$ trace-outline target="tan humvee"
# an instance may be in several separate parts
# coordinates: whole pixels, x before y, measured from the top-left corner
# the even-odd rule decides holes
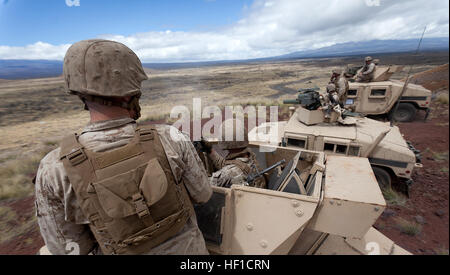
[[[329,156],[325,164],[323,153],[279,147],[268,147],[263,150],[257,146],[252,146],[262,169],[284,159],[288,164],[266,176],[268,184],[266,189],[234,185],[230,188],[213,187],[214,191],[213,196],[207,204],[196,207],[198,223],[211,253],[227,255],[310,254],[410,254],[372,227],[385,208],[386,204],[367,159],[336,156]]]
[[[403,179],[405,193],[412,182],[411,175],[415,167],[422,167],[420,163],[420,152],[414,149],[411,144],[405,141],[397,126],[390,127],[389,122],[382,122],[367,118],[360,118],[350,117],[341,122],[324,123],[324,114],[322,110],[311,111],[299,106],[288,122],[265,123],[249,132],[249,139],[255,144],[267,144],[268,140],[261,140],[257,134],[263,133],[271,136],[271,144],[280,145],[290,148],[323,151],[327,156],[336,155],[368,158],[377,179],[381,187],[390,187],[393,179],[398,178]],[[332,119],[338,119],[334,111]]]
[[[205,239],[208,249],[212,254],[235,255],[303,254],[361,254],[366,255],[383,254],[411,254],[372,227],[385,208],[386,204],[367,159],[336,156],[329,156],[325,164],[324,153],[298,149],[293,149],[274,146],[264,146],[250,145],[262,169],[269,167],[284,159],[285,165],[272,170],[265,175],[267,182],[267,189],[234,185],[229,188],[213,187],[214,192],[211,198],[206,204],[194,206],[199,226]],[[41,255],[50,254],[45,245],[40,251]]]
[[[349,90],[347,96],[347,101],[345,105],[355,112],[367,115],[380,115],[387,114],[391,119],[392,117],[397,121],[404,122],[413,120],[419,110],[425,111],[427,117],[430,110],[432,92],[419,85],[412,84],[408,84],[403,94],[402,91],[405,83],[397,80],[389,80],[394,73],[400,72],[404,66],[389,66],[387,67],[377,67],[372,82],[366,83],[360,83],[354,82],[349,83]],[[394,115],[395,104],[400,101],[396,112]]]

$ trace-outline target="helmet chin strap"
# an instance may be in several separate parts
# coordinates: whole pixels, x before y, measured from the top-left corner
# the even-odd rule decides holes
[[[140,118],[141,116],[141,108],[139,102],[139,100],[140,96],[133,96],[129,102],[128,103],[128,110],[133,110],[134,112],[134,114],[133,119],[136,120]]]

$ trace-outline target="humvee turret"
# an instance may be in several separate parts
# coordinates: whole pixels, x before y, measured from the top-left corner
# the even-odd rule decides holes
[[[282,160],[286,160],[287,165],[267,175],[267,189],[233,185],[229,188],[213,187],[214,194],[208,203],[195,207],[198,223],[206,242],[208,250],[213,254],[234,255],[305,254],[410,254],[372,227],[385,208],[386,204],[367,159],[336,156],[328,156],[326,163],[322,152],[268,146],[267,148],[251,145],[262,169]]]
[[[382,115],[386,114],[391,119],[393,118],[395,121],[406,122],[414,119],[418,111],[422,110],[426,112],[425,118],[429,115],[432,92],[419,85],[412,84],[408,84],[402,95],[405,82],[390,79],[393,74],[399,72],[404,68],[401,66],[389,66],[387,67],[377,67],[372,81],[368,83],[364,83],[350,82],[345,106],[356,112],[368,115]],[[351,77],[355,70],[347,70],[346,76]],[[394,114],[395,105],[398,103],[400,104]]]
[[[253,143],[262,145],[269,143],[291,148],[325,152],[326,155],[336,155],[368,158],[377,179],[382,188],[390,187],[393,180],[397,178],[402,179],[400,186],[406,194],[412,182],[411,177],[414,168],[422,166],[420,152],[404,139],[397,126],[390,127],[389,122],[382,122],[363,117],[349,117],[337,123],[338,116],[334,111],[330,122],[325,122],[323,110],[307,110],[301,105],[290,118],[289,121],[264,123],[250,131],[249,138]],[[261,133],[271,136],[270,140],[259,138]]]

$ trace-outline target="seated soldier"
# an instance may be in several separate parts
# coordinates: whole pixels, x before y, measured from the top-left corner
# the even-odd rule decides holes
[[[237,120],[227,120],[222,123],[222,140],[219,144],[220,149],[227,151],[227,155],[223,157],[216,152],[208,142],[202,141],[201,143],[204,152],[206,152],[214,167],[214,171],[210,179],[211,185],[222,187],[230,187],[234,184],[241,185],[248,185],[247,180],[248,175],[256,173],[260,170],[255,155],[248,147],[248,133],[245,127]],[[264,177],[260,177],[251,184],[252,187],[265,188],[266,183]],[[227,126],[233,133],[233,140],[228,142],[225,138],[225,133]],[[236,140],[238,136],[243,136],[244,140],[240,141]],[[235,122],[237,131],[233,131],[233,126]],[[226,124],[230,123],[231,127]],[[234,134],[236,132],[236,139]],[[239,131],[245,131],[243,133]],[[242,135],[238,135],[239,132]]]
[[[357,82],[368,82],[372,81],[374,74],[374,73],[376,69],[376,65],[373,61],[372,57],[369,56],[365,58],[365,64],[361,70],[357,73],[355,80]]]

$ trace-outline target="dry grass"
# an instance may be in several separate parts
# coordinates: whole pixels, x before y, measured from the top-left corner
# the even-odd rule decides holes
[[[379,230],[383,230],[387,228],[386,223],[380,220],[380,221],[377,222],[376,229]]]
[[[36,218],[33,214],[30,219],[28,219],[24,222],[17,222],[18,217],[15,211],[9,207],[0,207],[0,233],[1,231],[0,238],[0,243],[8,241],[24,233],[28,232],[37,226]]]
[[[448,161],[449,159],[449,152],[433,152],[432,155],[433,159],[439,162],[444,161]]]
[[[165,123],[167,122],[170,116],[170,114],[168,113],[164,114],[157,114],[147,115],[141,118],[140,121],[142,123],[144,123],[152,121],[163,121]]]
[[[257,108],[259,106],[271,107],[272,106],[277,106],[281,112],[288,110],[289,105],[284,105],[274,100],[264,100],[260,98],[256,98],[254,101],[238,102],[233,102],[229,104],[220,104],[216,105],[219,109],[223,111],[225,107],[230,106],[232,107],[241,106],[245,109],[245,107],[249,106],[253,106]],[[164,123],[172,124],[179,119],[177,118],[170,118],[170,113],[164,113],[160,114],[152,114],[143,116],[140,120],[140,123],[143,123],[151,121],[161,121]],[[245,113],[244,115],[245,117],[249,114]],[[268,107],[266,111],[269,111]],[[202,106],[205,107],[207,106]]]
[[[449,95],[445,93],[443,93],[439,94],[436,98],[436,102],[441,104],[448,105],[449,103]]]
[[[415,222],[410,222],[402,218],[397,218],[396,221],[396,227],[403,233],[411,236],[415,236],[421,233],[422,230],[422,226],[419,224]]]
[[[406,202],[407,202],[407,198],[403,195],[397,192],[390,188],[387,188],[382,190],[383,195],[385,199],[389,206],[390,205],[405,206]]]
[[[33,192],[34,188],[32,181],[38,169],[40,161],[45,155],[56,147],[56,143],[51,143],[53,145],[47,144],[39,151],[30,153],[23,157],[17,159],[4,162],[0,167],[0,200],[14,198],[19,198],[27,196]]]
[[[447,248],[443,247],[439,248],[438,248],[434,250],[434,253],[437,255],[449,255],[449,250]]]

